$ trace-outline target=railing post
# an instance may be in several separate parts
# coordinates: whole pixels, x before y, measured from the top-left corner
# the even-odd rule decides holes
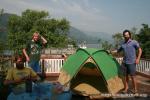
[[[139,64],[136,65],[136,71],[138,72],[150,74],[150,60],[145,60],[141,59]],[[116,60],[117,60],[120,65],[123,59],[121,58],[116,58]]]
[[[45,78],[46,74],[45,72],[44,59],[42,59],[41,62],[41,73],[44,78]]]

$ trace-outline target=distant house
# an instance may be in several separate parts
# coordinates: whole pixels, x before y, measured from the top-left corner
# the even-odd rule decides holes
[[[86,41],[85,41],[77,46],[80,48],[85,49],[87,48]]]
[[[9,50],[5,50],[2,54],[4,56],[8,56],[6,57],[11,56],[13,55],[13,51]]]

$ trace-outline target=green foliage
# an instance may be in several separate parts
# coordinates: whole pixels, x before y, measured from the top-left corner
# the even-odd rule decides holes
[[[117,33],[112,36],[115,42],[115,47],[116,49],[120,47],[119,46],[122,40],[122,34],[121,33]]]
[[[0,9],[0,55],[2,55],[7,46],[6,47],[7,43],[6,45],[7,41],[6,43],[7,36],[6,35],[7,29],[6,31],[7,26],[6,22],[8,22],[8,19],[7,19],[9,16],[9,14],[4,13],[4,9]]]
[[[48,12],[43,11],[39,11],[31,10],[27,9],[27,10],[23,12],[21,16],[13,15],[10,18],[8,24],[8,32],[9,30],[8,37],[9,41],[8,41],[10,49],[14,50],[15,51],[22,49],[25,44],[26,44],[28,40],[31,40],[32,36],[32,34],[36,31],[37,31],[43,36],[47,39],[48,43],[48,47],[64,47],[68,45],[68,43],[70,43],[68,38],[67,35],[68,32],[70,27],[69,22],[65,19],[58,20],[53,18],[50,18]]]
[[[4,51],[5,47],[3,43],[4,42],[0,40],[0,56]]]
[[[150,29],[148,25],[146,24],[142,24],[143,27],[141,28],[139,34],[137,34],[138,40],[140,43],[142,47],[143,51],[142,57],[143,56],[145,58],[146,58],[150,59]]]
[[[131,34],[131,38],[135,40],[137,40],[138,39],[137,34],[137,28],[134,27],[130,30]]]
[[[102,48],[105,50],[110,50],[112,48],[112,44],[107,41],[102,41],[101,44],[102,44]]]
[[[147,41],[146,43],[142,45],[143,51],[143,56],[146,58],[150,59],[150,41]]]

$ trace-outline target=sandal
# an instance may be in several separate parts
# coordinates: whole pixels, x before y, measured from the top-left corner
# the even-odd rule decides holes
[[[124,94],[128,92],[128,90],[123,90],[122,93]]]
[[[129,90],[134,94],[138,93],[138,91],[136,90]]]

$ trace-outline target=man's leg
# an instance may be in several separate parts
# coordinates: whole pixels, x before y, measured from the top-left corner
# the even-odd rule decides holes
[[[136,93],[137,91],[137,85],[136,76],[135,75],[131,75],[131,78],[134,91],[132,92]]]
[[[124,80],[123,78],[124,84],[124,88],[123,92],[127,92],[128,88],[129,76],[128,75],[127,68],[125,63],[122,63],[122,69],[124,76]]]
[[[29,61],[31,62],[28,62],[29,67],[31,67],[35,72],[36,70],[34,66],[35,62],[33,61]]]
[[[129,64],[128,67],[129,73],[131,77],[132,84],[133,88],[133,92],[136,93],[137,91],[137,87],[136,74],[136,64],[135,63],[133,64]]]
[[[37,62],[36,60],[35,65],[36,71],[37,73],[41,73],[41,67],[38,60]]]
[[[36,66],[37,74],[41,79],[42,80],[44,80],[46,76],[43,72],[42,73],[41,67],[39,63],[39,61],[37,61],[35,65]]]
[[[126,73],[124,80],[124,92],[127,92],[128,88],[128,86],[129,78],[127,74]]]

